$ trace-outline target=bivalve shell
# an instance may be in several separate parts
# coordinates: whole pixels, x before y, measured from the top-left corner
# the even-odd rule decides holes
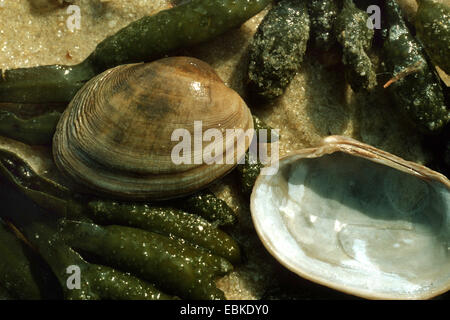
[[[243,140],[245,144],[244,148],[237,148],[235,139],[230,139],[224,134],[227,129],[240,129],[244,132],[253,128],[252,116],[246,104],[236,92],[226,86],[211,67],[198,59],[186,57],[171,57],[148,63],[124,65],[108,70],[89,81],[74,97],[58,124],[53,143],[53,151],[56,164],[64,174],[89,190],[117,197],[131,199],[165,199],[185,195],[200,189],[229,172],[244,155],[250,143],[251,137]],[[189,161],[173,161],[173,150],[184,138],[189,139],[190,152]],[[217,150],[223,153],[223,160],[207,163],[203,160],[205,145],[222,144]],[[210,129],[216,129],[223,133],[223,139],[214,139],[207,143],[202,141],[203,134]],[[188,136],[173,135],[176,129]],[[224,161],[231,154],[235,162]],[[199,138],[200,148],[195,148]]]
[[[261,240],[269,252],[284,266],[300,276],[329,287],[360,297],[386,299],[420,299],[432,297],[450,290],[450,181],[442,175],[416,163],[409,162],[383,151],[348,138],[333,136],[325,139],[321,146],[294,152],[280,159],[278,172],[274,175],[259,176],[254,187],[251,198],[251,211],[255,227]]]

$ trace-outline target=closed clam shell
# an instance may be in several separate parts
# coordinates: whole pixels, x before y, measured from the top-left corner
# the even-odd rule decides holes
[[[226,86],[209,65],[197,59],[186,57],[171,57],[148,63],[124,65],[108,70],[89,81],[74,97],[58,124],[53,143],[54,159],[59,169],[67,176],[90,190],[122,198],[137,199],[165,199],[185,195],[202,188],[231,170],[244,155],[250,143],[250,139],[244,139],[245,148],[237,148],[234,140],[225,135],[226,129],[254,129],[251,114],[245,103],[236,92]],[[208,164],[201,160],[205,145],[221,143],[224,160],[222,164],[218,161]],[[173,160],[172,151],[182,140],[188,143],[193,154],[183,164]],[[224,138],[201,143],[202,135],[209,129],[219,129]],[[188,134],[189,141],[172,135],[177,128]],[[196,121],[201,121],[201,130],[194,131]],[[236,161],[230,163],[224,159],[231,154]],[[194,147],[200,140],[200,148]]]
[[[254,187],[251,197],[251,211],[255,227],[262,242],[270,253],[284,266],[300,276],[329,287],[360,297],[386,299],[423,299],[432,297],[450,290],[450,181],[442,175],[416,163],[409,162],[383,151],[348,138],[331,136],[319,147],[296,151],[280,159],[278,172],[274,175],[259,176]]]

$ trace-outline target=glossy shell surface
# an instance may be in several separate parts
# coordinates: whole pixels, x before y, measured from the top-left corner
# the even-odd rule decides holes
[[[427,168],[348,138],[332,136],[325,139],[321,146],[294,152],[280,159],[278,174],[258,177],[251,198],[251,211],[256,230],[261,240],[270,253],[283,265],[300,276],[335,289],[366,298],[393,299],[418,299],[429,298],[450,290],[450,182],[442,175]]]
[[[226,129],[254,129],[251,114],[245,103],[236,92],[226,86],[209,65],[197,59],[185,57],[172,57],[145,64],[124,65],[108,70],[89,81],[76,95],[63,115],[58,125],[53,144],[54,159],[59,169],[77,183],[91,190],[117,197],[132,199],[165,199],[185,195],[200,189],[230,171],[243,156],[249,145],[249,139],[245,139],[245,148],[237,148],[234,140],[225,135]],[[177,164],[172,158],[172,150],[183,139],[179,136],[172,136],[177,128],[188,134],[192,154],[188,163]],[[236,160],[231,164],[215,162],[207,165],[202,158],[205,145],[220,143],[222,152],[228,156],[232,153]],[[195,145],[207,130],[213,128],[223,132],[223,139],[204,142],[202,147],[196,149]],[[194,131],[196,121],[201,121],[201,131]]]

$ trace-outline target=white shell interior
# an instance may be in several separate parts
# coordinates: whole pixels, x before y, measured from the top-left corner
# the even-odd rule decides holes
[[[306,278],[342,291],[365,297],[388,299],[426,298],[448,290],[450,282],[450,194],[447,186],[435,181],[425,180],[398,170],[365,159],[340,152],[336,152],[319,158],[302,158],[294,155],[280,161],[280,169],[275,176],[260,176],[252,196],[252,215],[258,234],[268,250],[287,268]]]

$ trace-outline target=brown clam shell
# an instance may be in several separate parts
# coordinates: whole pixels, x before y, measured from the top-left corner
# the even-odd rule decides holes
[[[124,65],[108,70],[89,81],[76,95],[63,115],[57,127],[53,143],[54,159],[59,169],[77,183],[97,192],[126,199],[165,199],[185,195],[200,189],[229,172],[244,155],[250,144],[250,139],[244,139],[245,148],[237,148],[235,140],[225,138],[226,129],[254,129],[250,110],[238,94],[226,86],[211,67],[198,59],[186,57],[171,57],[147,63]],[[202,121],[202,134],[209,129],[219,129],[223,134],[223,140],[209,142],[222,144],[223,153],[232,151],[236,160],[232,163],[226,162],[223,154],[224,163],[206,164],[202,159],[203,148],[209,143],[204,142],[200,152],[192,147],[192,155],[190,163],[175,164],[171,156],[173,149],[181,140],[172,141],[172,135],[175,129],[185,129],[190,134],[192,146],[195,139],[194,121]]]

